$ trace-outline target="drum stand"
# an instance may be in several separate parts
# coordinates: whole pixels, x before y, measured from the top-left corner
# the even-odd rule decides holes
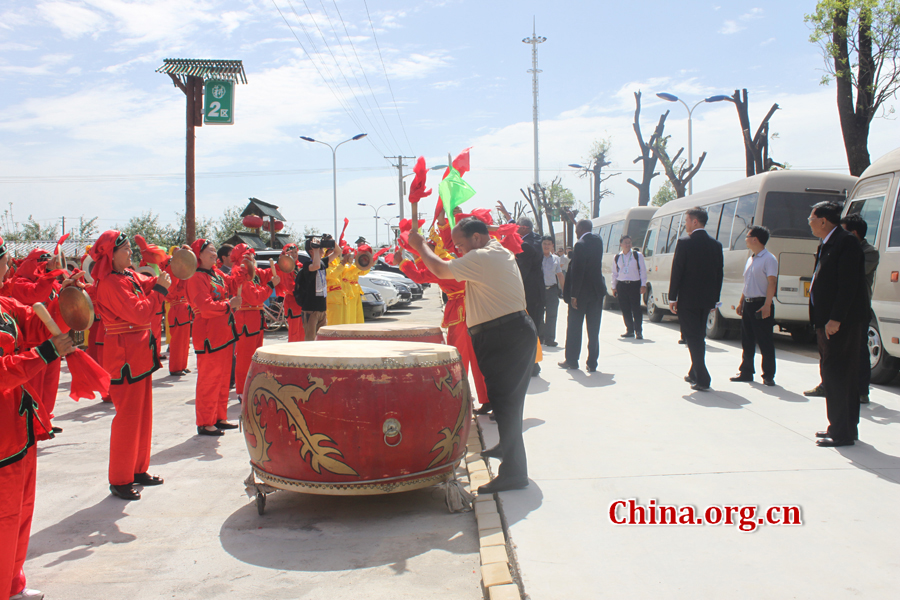
[[[251,468],[251,473],[244,482],[246,492],[248,497],[256,499],[257,510],[259,515],[263,515],[265,510],[266,500],[266,496],[279,490],[278,489],[265,483],[257,482],[255,475]]]

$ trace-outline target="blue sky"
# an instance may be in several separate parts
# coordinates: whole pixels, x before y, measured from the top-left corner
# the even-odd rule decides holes
[[[602,214],[637,204],[635,190],[624,180],[639,176],[632,161],[639,151],[632,129],[635,90],[643,90],[642,128],[648,136],[661,112],[671,108],[666,130],[675,148],[687,145],[686,109],[654,98],[657,91],[674,93],[692,105],[706,96],[748,87],[753,128],[775,101],[782,107],[772,120],[771,157],[799,168],[847,171],[832,86],[820,86],[822,59],[802,19],[815,2],[570,2],[380,1],[358,0],[167,0],[139,2],[118,0],[6,0],[0,13],[0,203],[22,221],[30,214],[41,221],[99,215],[104,229],[148,209],[171,221],[184,204],[184,96],[157,69],[167,57],[243,59],[249,83],[236,89],[235,125],[197,129],[197,212],[210,218],[252,196],[277,204],[293,225],[332,230],[331,152],[324,146],[299,140],[301,134],[336,143],[364,131],[369,138],[343,145],[338,152],[338,213],[351,219],[350,233],[374,239],[373,211],[356,203],[379,205],[397,201],[397,174],[383,155],[424,155],[430,165],[446,162],[446,157],[472,145],[470,183],[478,192],[471,205],[513,204],[532,178],[531,46],[522,43],[536,18],[538,34],[549,38],[540,48],[541,179],[548,181],[558,174],[583,203],[589,199],[589,184],[565,165],[581,161],[596,138],[612,140],[611,196],[603,201]],[[700,106],[694,113],[694,155],[710,153],[695,183],[695,192],[742,177],[743,152],[735,107],[722,103]],[[897,121],[877,119],[869,142],[873,160],[896,146]],[[380,210],[382,217],[396,216],[396,206]],[[438,172],[428,182],[437,188]]]

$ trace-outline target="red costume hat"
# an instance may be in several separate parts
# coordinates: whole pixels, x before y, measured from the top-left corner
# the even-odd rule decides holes
[[[251,257],[255,256],[255,250],[251,248],[245,243],[240,243],[233,248],[230,254],[230,259],[234,266],[239,266],[247,256]]]
[[[91,270],[91,274],[95,281],[99,281],[111,273],[113,269],[113,254],[116,249],[127,243],[127,239],[124,234],[116,230],[108,230],[101,235],[91,249],[89,254],[94,261],[94,264]]]
[[[8,249],[1,235],[0,237],[0,258],[7,254]]]
[[[281,255],[285,255],[292,250],[296,248],[299,248],[297,244],[292,243],[288,243],[282,248]]]
[[[198,262],[198,266],[200,263],[200,254],[210,245],[210,241],[205,239],[198,239],[190,245],[192,251],[197,258]]]

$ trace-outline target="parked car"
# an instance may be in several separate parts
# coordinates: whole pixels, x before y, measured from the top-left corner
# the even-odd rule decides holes
[[[391,281],[392,284],[398,292],[399,296],[398,306],[406,306],[412,303],[412,294],[410,288],[403,283],[395,281]]]
[[[375,274],[377,277],[389,280],[393,283],[395,282],[404,284],[411,291],[411,301],[419,300],[423,298],[424,291],[422,286],[412,281],[404,275],[398,275],[392,272],[386,271],[370,271],[370,275]]]
[[[380,275],[372,275],[371,273],[368,275],[358,277],[360,285],[375,289],[381,296],[386,305],[386,310],[390,310],[395,305],[399,302],[399,294],[392,282],[387,279],[380,277]]]
[[[375,265],[372,268],[373,271],[378,271],[380,275],[390,273],[396,276],[405,278],[405,282],[410,281],[398,267],[386,263],[383,258],[379,258]],[[414,284],[421,288],[426,288],[431,287],[429,283],[420,284]],[[404,253],[405,258],[410,259],[414,257],[407,252]],[[415,290],[413,289],[414,300],[418,299]]]
[[[362,299],[364,318],[366,321],[378,318],[384,315],[386,311],[386,305],[378,291],[372,288],[366,286],[362,286],[363,295]]]

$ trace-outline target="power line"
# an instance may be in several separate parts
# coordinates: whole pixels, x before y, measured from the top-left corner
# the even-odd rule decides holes
[[[411,151],[413,151],[407,135],[394,94],[392,89],[378,41],[374,26],[369,11],[366,0],[363,0],[370,26],[372,30],[373,36],[382,66],[385,77],[393,102],[397,115],[399,121],[408,145]]]

